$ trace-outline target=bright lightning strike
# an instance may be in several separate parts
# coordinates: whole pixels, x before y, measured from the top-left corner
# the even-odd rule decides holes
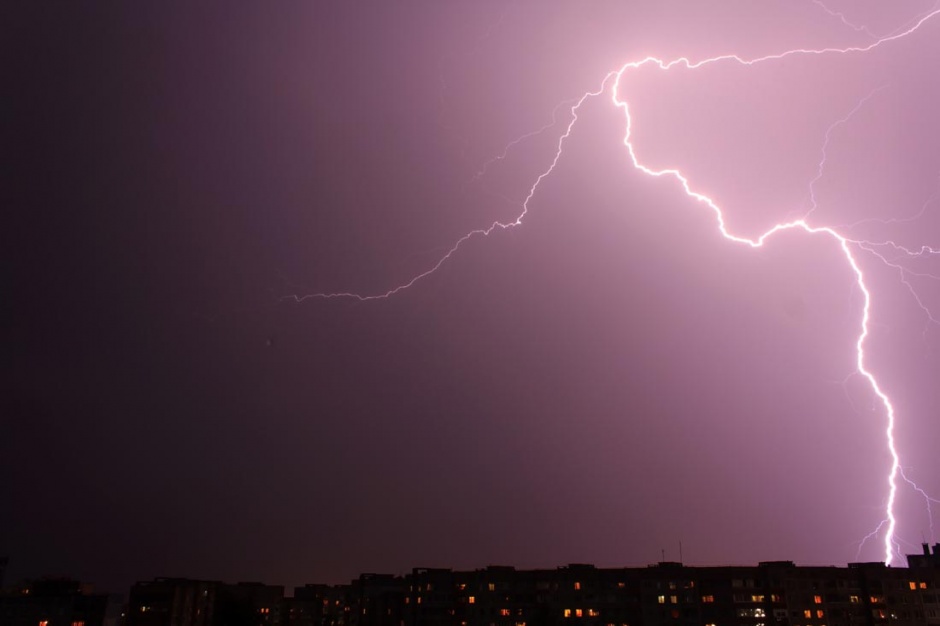
[[[653,169],[641,161],[631,140],[633,124],[628,101],[620,96],[621,82],[625,75],[646,66],[653,66],[665,72],[677,67],[693,70],[719,63],[732,63],[748,66],[782,60],[790,57],[861,54],[909,36],[940,14],[937,8],[921,16],[909,26],[884,37],[876,38],[866,29],[850,24],[842,14],[831,11],[821,2],[814,0],[816,4],[857,31],[870,35],[875,41],[863,46],[790,49],[779,53],[748,59],[735,55],[721,55],[693,62],[684,56],[667,62],[654,56],[625,64],[604,76],[598,89],[586,92],[569,107],[570,120],[557,141],[554,155],[549,165],[534,180],[521,205],[521,211],[515,219],[507,222],[495,221],[487,227],[472,230],[457,240],[435,264],[407,281],[381,293],[363,294],[352,292],[319,293],[287,296],[283,298],[300,302],[310,299],[332,299],[343,298],[367,301],[388,298],[410,287],[439,269],[471,239],[522,225],[541,183],[553,173],[563,154],[565,145],[578,120],[581,107],[589,99],[608,94],[612,105],[623,112],[625,123],[623,144],[635,169],[650,177],[672,179],[679,184],[687,196],[708,208],[715,218],[721,236],[731,242],[755,248],[763,247],[773,236],[783,231],[798,230],[810,235],[827,237],[839,247],[863,297],[862,313],[855,345],[856,372],[865,379],[884,411],[886,419],[884,434],[891,465],[885,478],[887,489],[884,518],[859,546],[883,533],[885,563],[890,565],[899,553],[895,507],[900,479],[910,485],[926,502],[932,531],[933,523],[931,504],[939,503],[905,475],[895,440],[896,412],[891,400],[867,365],[865,345],[869,336],[872,295],[853,250],[867,252],[900,271],[902,280],[914,294],[906,279],[908,272],[878,252],[877,248],[889,248],[907,256],[934,255],[940,251],[926,246],[918,250],[909,250],[891,241],[875,242],[854,239],[840,233],[835,227],[811,225],[808,220],[817,208],[812,186],[821,178],[826,157],[825,150],[834,127],[847,122],[875,92],[870,93],[844,118],[831,126],[827,132],[817,175],[810,184],[812,206],[801,219],[776,224],[754,239],[733,233],[727,227],[722,209],[712,198],[695,190],[689,179],[675,168]],[[552,122],[510,143],[503,152],[485,165],[503,159],[512,147],[529,137],[545,132],[556,124],[554,113]],[[931,321],[936,321],[921,301],[913,295]]]

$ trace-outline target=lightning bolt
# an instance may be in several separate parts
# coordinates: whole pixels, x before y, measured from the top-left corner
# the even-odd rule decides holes
[[[855,115],[873,96],[884,88],[883,86],[871,92],[856,104],[856,106],[844,117],[838,120],[829,127],[825,134],[816,176],[810,182],[809,189],[810,201],[811,205],[808,211],[804,214],[803,219],[808,219],[811,215],[818,207],[818,202],[815,193],[816,184],[822,179],[828,155],[827,152],[833,131],[838,127],[847,124]]]
[[[844,13],[837,11],[831,9],[820,0],[813,0],[813,4],[819,7],[830,16],[839,19],[841,23],[855,31],[860,33],[864,33],[873,39],[877,39],[877,36],[869,30],[866,26],[854,24],[848,20]]]
[[[827,132],[817,175],[810,184],[811,207],[802,218],[776,224],[755,238],[735,234],[728,229],[722,209],[712,198],[694,189],[689,179],[676,168],[654,169],[641,161],[631,140],[633,124],[628,101],[620,96],[622,78],[629,73],[650,65],[664,72],[677,68],[692,70],[723,63],[751,66],[802,56],[847,55],[862,54],[912,35],[940,14],[939,6],[915,19],[910,25],[877,39],[866,28],[853,26],[842,14],[829,10],[821,1],[813,0],[815,4],[857,31],[864,32],[875,40],[861,46],[789,49],[778,53],[747,59],[734,54],[721,55],[695,61],[682,57],[667,61],[652,56],[625,64],[605,76],[596,90],[585,92],[568,107],[570,120],[557,140],[554,154],[549,164],[534,180],[521,204],[521,211],[513,221],[495,221],[486,227],[472,230],[461,237],[428,269],[382,293],[366,294],[351,292],[317,293],[285,296],[280,299],[301,302],[312,299],[350,299],[365,301],[386,299],[410,288],[423,279],[438,271],[447,261],[471,240],[522,225],[530,209],[530,203],[544,180],[553,173],[563,154],[565,145],[579,119],[580,108],[590,99],[608,94],[611,102],[624,115],[625,131],[622,141],[634,169],[652,178],[673,179],[690,199],[703,206],[713,214],[720,235],[728,241],[754,248],[761,248],[778,233],[793,230],[801,231],[808,235],[828,238],[840,249],[863,297],[863,304],[859,330],[855,343],[855,372],[865,380],[884,411],[886,422],[884,433],[890,464],[885,480],[887,491],[884,519],[862,541],[858,549],[884,531],[884,560],[889,566],[900,552],[895,509],[900,479],[909,484],[926,502],[932,530],[931,504],[939,503],[904,474],[895,438],[896,412],[891,400],[867,365],[865,345],[870,333],[872,295],[854,251],[870,253],[901,272],[902,279],[930,320],[936,322],[906,279],[908,271],[878,252],[878,248],[887,248],[906,256],[940,255],[940,250],[925,246],[918,250],[910,250],[891,241],[873,242],[850,238],[830,226],[813,226],[808,220],[816,209],[814,185],[821,178],[830,134],[836,126],[846,123],[874,93],[869,94],[844,118],[832,125]],[[511,142],[503,152],[485,165],[478,176],[482,174],[490,163],[503,159],[511,148],[528,137],[545,132],[556,124],[554,112],[552,122]]]
[[[813,4],[832,17],[837,19],[844,25],[858,33],[863,33],[873,40],[879,39],[882,37],[889,37],[909,28],[912,21],[895,29],[886,35],[880,36],[870,30],[867,26],[854,23],[842,12],[831,9],[821,0],[812,0]],[[940,2],[935,2],[931,10],[935,10],[940,4]]]
[[[569,99],[558,104],[553,111],[551,121],[547,123],[538,129],[525,134],[517,138],[506,145],[500,154],[486,161],[474,177],[475,180],[484,177],[489,167],[506,158],[511,150],[516,146],[528,139],[542,134],[559,123],[558,122],[558,113],[566,105],[570,106],[571,102]]]

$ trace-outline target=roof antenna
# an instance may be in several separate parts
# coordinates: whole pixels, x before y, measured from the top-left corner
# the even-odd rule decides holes
[[[682,549],[682,543],[680,539],[679,544],[679,562],[681,563],[683,562]]]

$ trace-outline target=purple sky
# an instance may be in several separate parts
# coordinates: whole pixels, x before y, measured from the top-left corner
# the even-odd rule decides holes
[[[835,238],[791,230],[755,250],[723,239],[713,213],[670,177],[652,178],[635,169],[623,143],[626,119],[607,94],[584,101],[554,170],[538,184],[521,226],[468,239],[437,271],[387,299],[283,299],[321,293],[381,294],[432,268],[464,234],[518,217],[525,197],[553,161],[576,99],[599,88],[607,73],[648,56],[696,61],[732,53],[748,60],[796,49],[863,47],[907,28],[935,8],[931,1],[867,2],[437,2],[304,2],[269,4],[5,4],[0,10],[0,65],[8,94],[0,144],[7,147],[5,254],[3,435],[0,439],[0,553],[11,556],[10,577],[67,573],[116,590],[136,579],[171,575],[278,583],[341,582],[363,571],[401,573],[415,566],[641,565],[665,558],[699,565],[790,559],[806,565],[884,559],[884,531],[858,549],[884,518],[890,468],[884,408],[855,366],[864,297]],[[803,54],[747,65],[731,61],[665,71],[649,66],[624,72],[618,96],[630,104],[635,154],[649,168],[676,168],[723,209],[729,231],[754,239],[775,223],[806,217],[810,226],[836,228],[858,262],[872,299],[866,364],[896,408],[896,441],[905,475],[931,494],[940,494],[940,326],[939,256],[904,254],[940,244],[939,14],[912,33],[864,53]],[[896,509],[902,553],[936,540],[924,498],[900,479]]]

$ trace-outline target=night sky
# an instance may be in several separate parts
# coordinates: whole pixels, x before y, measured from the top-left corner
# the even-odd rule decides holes
[[[703,59],[730,53],[749,60],[794,49],[863,47],[907,29],[936,7],[929,1],[769,1],[323,2],[5,2],[0,7],[2,106],[3,391],[0,395],[0,554],[11,557],[7,582],[40,574],[69,575],[121,592],[134,580],[171,576],[278,583],[343,582],[363,572],[403,573],[414,567],[552,567],[572,562],[625,567],[682,557],[688,565],[743,564],[786,559],[809,565],[884,560],[884,529],[862,544],[884,519],[890,467],[884,408],[855,367],[864,296],[835,238],[792,230],[755,249],[723,239],[713,214],[670,177],[652,178],[634,168],[624,144],[625,117],[606,94],[584,100],[554,170],[539,182],[521,225],[470,238],[434,272],[386,299],[301,297],[329,293],[382,294],[429,270],[468,232],[517,219],[528,192],[552,163],[575,101],[624,64],[647,57]],[[677,168],[722,207],[729,230],[753,239],[778,222],[806,217],[849,238],[873,299],[865,362],[897,410],[895,435],[904,473],[929,494],[940,494],[940,257],[921,246],[940,248],[940,21],[938,14],[910,34],[863,53],[802,54],[746,66],[732,61],[663,71],[651,66],[623,73],[618,96],[629,103],[636,156],[650,168]],[[902,554],[937,540],[924,496],[898,477],[897,534]]]

